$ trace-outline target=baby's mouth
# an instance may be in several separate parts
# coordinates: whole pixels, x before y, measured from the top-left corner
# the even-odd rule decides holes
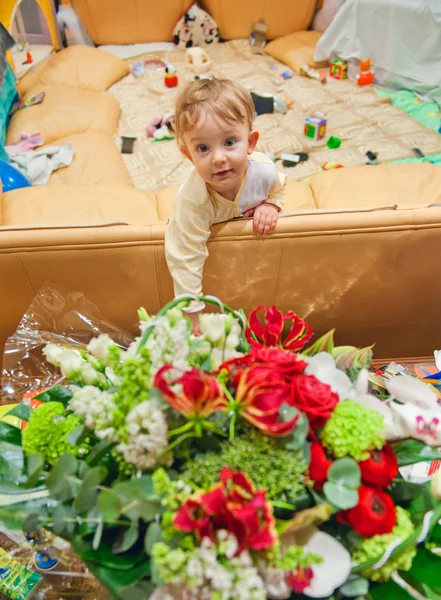
[[[227,176],[231,173],[232,173],[232,169],[228,169],[226,170],[219,171],[215,173],[214,172],[214,176],[219,178],[223,178]]]

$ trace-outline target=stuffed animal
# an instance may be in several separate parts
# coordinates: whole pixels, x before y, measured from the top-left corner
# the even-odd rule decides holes
[[[217,25],[209,14],[194,4],[182,18],[178,22],[173,32],[174,43],[180,49],[191,48],[197,46],[210,45],[219,42],[219,33]]]
[[[205,72],[211,68],[211,60],[207,52],[200,48],[191,48],[186,50],[186,56],[187,62],[194,73],[201,73]]]
[[[174,115],[172,112],[168,112],[161,118],[155,117],[151,120],[146,129],[147,136],[153,140],[151,141],[157,141],[170,140],[174,138]]]

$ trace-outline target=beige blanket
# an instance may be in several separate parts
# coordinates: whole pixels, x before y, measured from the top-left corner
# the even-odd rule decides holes
[[[284,168],[279,161],[277,166],[293,179],[304,179],[321,170],[325,160],[348,166],[364,164],[366,150],[376,152],[381,162],[413,156],[412,148],[417,147],[427,156],[441,151],[441,136],[425,127],[394,106],[386,99],[380,99],[372,88],[359,87],[351,81],[337,81],[329,77],[326,84],[297,75],[285,81],[279,75],[287,67],[271,57],[253,54],[246,39],[217,44],[208,50],[213,63],[212,74],[221,77],[228,77],[253,87],[255,93],[288,94],[294,102],[287,114],[276,113],[257,116],[254,126],[261,132],[258,150],[279,155],[283,152],[308,152],[309,160],[292,168]],[[195,76],[186,63],[185,51],[150,53],[127,61],[130,65],[141,59],[164,58],[176,67],[180,85],[171,89],[165,87],[163,70],[147,71],[138,78],[131,74],[111,87],[109,91],[120,102],[122,110],[118,134],[138,135],[133,154],[122,155],[137,188],[156,191],[166,186],[181,183],[188,173],[191,164],[180,154],[175,141],[150,142],[144,130],[151,119],[173,109],[175,99],[184,84]],[[313,144],[303,135],[304,119],[316,110],[327,113],[327,134],[323,143]],[[326,141],[331,134],[343,140],[340,149],[327,149]]]

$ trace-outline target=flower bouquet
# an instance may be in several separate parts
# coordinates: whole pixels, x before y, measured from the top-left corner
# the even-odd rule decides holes
[[[58,384],[13,408],[10,414],[25,422],[24,430],[0,421],[1,441],[7,444],[15,465],[2,461],[0,518],[8,529],[45,529],[65,538],[114,598],[146,599],[254,600],[298,598],[441,598],[440,560],[435,551],[441,538],[439,482],[413,484],[402,475],[402,467],[441,456],[431,447],[441,443],[438,398],[435,390],[414,377],[383,375],[384,389],[369,384],[368,370],[373,348],[335,347],[332,331],[311,344],[312,327],[293,312],[283,314],[274,307],[257,307],[248,318],[210,296],[199,299],[220,306],[222,313],[200,315],[202,337],[192,337],[190,323],[182,310],[193,298],[177,298],[152,317],[140,309],[140,336],[125,347],[105,333],[79,343],[61,335],[44,346],[45,360],[57,370]]]

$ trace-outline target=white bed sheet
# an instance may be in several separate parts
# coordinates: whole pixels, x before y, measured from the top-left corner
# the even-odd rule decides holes
[[[441,0],[346,0],[334,19],[317,44],[314,58],[319,61],[339,57],[349,62],[349,77],[353,79],[358,71],[358,60],[370,57],[376,82],[388,89],[410,89],[441,103]]]

